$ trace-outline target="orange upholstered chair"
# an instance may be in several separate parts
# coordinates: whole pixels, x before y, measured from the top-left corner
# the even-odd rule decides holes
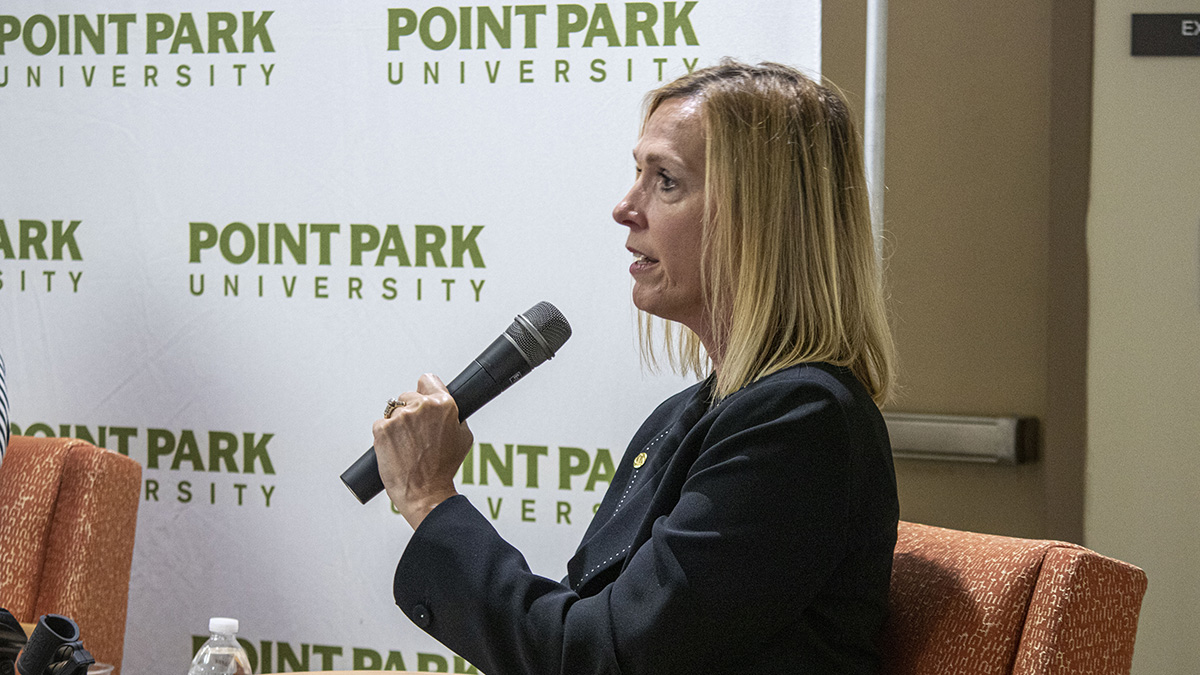
[[[986,535],[901,522],[890,591],[891,614],[885,636],[885,672],[894,675],[1067,675],[1104,675],[1130,672],[1139,611],[1148,580],[1141,569],[1070,543]]]
[[[0,606],[7,609],[22,623],[34,623],[47,612],[71,617],[80,627],[82,642],[97,661],[119,665],[122,657],[131,564],[140,492],[141,465],[131,459],[76,439],[13,436],[0,467]]]

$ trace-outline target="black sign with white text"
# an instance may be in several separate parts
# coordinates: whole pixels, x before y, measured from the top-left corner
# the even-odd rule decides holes
[[[1132,14],[1131,56],[1200,56],[1200,14]]]

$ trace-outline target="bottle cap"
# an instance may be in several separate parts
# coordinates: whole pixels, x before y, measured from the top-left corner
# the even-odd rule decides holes
[[[220,617],[212,617],[209,622],[209,630],[211,633],[230,634],[236,634],[239,627],[239,623],[237,619]]]

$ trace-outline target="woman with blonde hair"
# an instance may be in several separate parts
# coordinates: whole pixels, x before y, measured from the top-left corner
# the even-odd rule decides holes
[[[637,178],[612,215],[628,232],[634,304],[649,316],[643,323],[644,348],[652,361],[660,332],[671,364],[704,379],[661,404],[636,433],[561,583],[531,574],[524,560],[454,488],[453,478],[473,439],[440,379],[425,375],[395,415],[375,423],[375,445],[383,481],[393,502],[415,530],[394,576],[394,599],[412,621],[487,673],[875,673],[879,667],[877,639],[883,625],[899,511],[887,431],[876,405],[887,397],[895,371],[868,211],[859,140],[846,106],[836,94],[785,65],[726,62],[685,76],[651,93],[641,135],[634,149]]]

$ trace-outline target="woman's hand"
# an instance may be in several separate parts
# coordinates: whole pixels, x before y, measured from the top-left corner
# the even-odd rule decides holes
[[[458,494],[452,481],[473,442],[473,435],[465,423],[458,420],[458,408],[443,382],[435,375],[425,374],[418,380],[417,391],[404,393],[398,398],[404,405],[395,410],[388,419],[377,420],[373,425],[374,443],[381,477],[390,500],[415,530],[430,511],[444,500]]]

